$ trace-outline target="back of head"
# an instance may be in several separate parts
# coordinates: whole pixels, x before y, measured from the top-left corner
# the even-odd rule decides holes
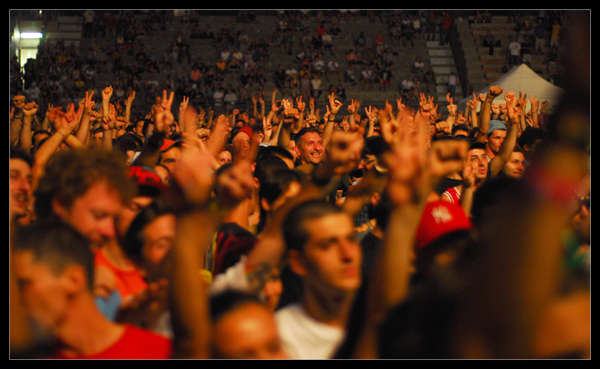
[[[287,164],[280,157],[273,155],[264,155],[257,159],[254,171],[254,177],[258,179],[259,183],[263,183],[266,175],[271,172],[282,169],[288,169]]]
[[[40,178],[38,186],[35,192],[36,201],[34,207],[38,219],[43,219],[52,215],[52,208],[51,203],[53,199],[59,200],[67,209],[73,204],[74,200],[81,196],[94,184],[103,181],[118,192],[123,202],[128,202],[135,194],[136,189],[134,184],[127,174],[127,166],[122,154],[115,150],[72,149],[60,152],[54,155],[51,160],[46,166],[44,175]]]
[[[91,293],[93,287],[94,265],[94,255],[91,249],[89,240],[73,228],[67,224],[59,220],[53,220],[49,221],[36,221],[31,224],[18,229],[15,233],[12,240],[13,244],[13,250],[16,252],[32,252],[34,257],[34,261],[42,263],[47,266],[54,275],[59,276],[64,272],[67,267],[74,265],[82,266],[86,272],[87,276],[87,287]]]
[[[252,294],[238,290],[228,289],[210,297],[210,315],[213,323],[217,323],[221,317],[241,306],[250,303],[262,304],[258,297]]]

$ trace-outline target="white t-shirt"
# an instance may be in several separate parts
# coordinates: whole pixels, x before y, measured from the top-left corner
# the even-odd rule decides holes
[[[511,55],[518,55],[520,54],[521,46],[518,42],[512,42],[509,46],[510,51]]]
[[[345,335],[345,330],[341,328],[331,326],[316,320],[307,314],[300,304],[291,304],[275,312],[275,317],[284,349],[291,359],[330,359],[343,340]]]

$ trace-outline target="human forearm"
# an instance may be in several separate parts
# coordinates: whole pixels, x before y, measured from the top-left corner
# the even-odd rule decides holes
[[[26,152],[30,152],[32,144],[32,132],[31,128],[32,116],[25,116],[22,121],[22,123],[19,135],[18,146]]]
[[[199,273],[202,267],[203,249],[199,245],[209,244],[217,225],[215,218],[208,208],[177,216],[175,241],[171,253],[173,265],[169,293],[169,302],[171,321],[173,333],[174,358],[189,359],[204,359],[209,358],[209,345],[211,338],[210,320],[207,291]],[[202,231],[198,231],[198,223],[203,225]]]
[[[89,113],[84,112],[82,116],[81,121],[77,130],[75,136],[81,143],[85,143],[87,140],[89,134],[90,128],[90,117]]]

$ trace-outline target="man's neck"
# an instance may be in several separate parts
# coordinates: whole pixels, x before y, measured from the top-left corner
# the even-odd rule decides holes
[[[355,292],[340,292],[336,294],[328,294],[320,293],[309,287],[307,287],[301,304],[305,311],[313,318],[318,321],[336,327],[345,328],[355,296]]]
[[[124,326],[113,322],[107,319],[99,312],[91,295],[75,297],[72,301],[71,312],[68,317],[57,326],[58,338],[60,342],[61,351],[64,355],[71,356],[87,356],[99,353],[107,349],[119,340],[125,330]]]
[[[491,161],[496,155],[496,153],[495,153],[490,149],[488,145],[486,145],[485,152],[485,153]]]
[[[117,240],[113,238],[103,245],[100,250],[112,265],[113,265],[119,269],[126,270],[135,269],[134,265],[124,252]]]

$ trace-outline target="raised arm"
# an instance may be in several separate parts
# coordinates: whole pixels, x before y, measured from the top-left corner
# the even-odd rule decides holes
[[[76,114],[82,114],[81,109],[75,114],[74,108],[69,110],[67,113],[62,112],[62,107],[52,109],[54,110],[49,113],[49,118],[54,127],[54,133],[39,147],[34,156],[34,164],[32,168],[32,189],[36,188],[40,178],[44,174],[44,170],[47,163],[56,152],[62,142],[67,140],[77,125],[79,118]]]
[[[377,358],[377,331],[390,309],[403,301],[407,295],[410,281],[411,259],[410,255],[415,243],[415,236],[427,198],[442,177],[461,168],[467,151],[467,143],[463,141],[435,141],[429,151],[426,147],[426,139],[430,124],[423,122],[416,129],[416,135],[414,143],[411,131],[407,126],[402,125],[392,145],[392,151],[385,156],[385,161],[389,169],[386,193],[392,207],[389,223],[390,225],[386,230],[382,246],[375,259],[374,274],[367,287],[367,319],[354,353],[354,358],[367,359]]]
[[[94,94],[94,90],[90,93],[86,92],[86,97],[80,103],[80,108],[83,107],[83,111],[80,123],[75,135],[77,139],[83,143],[87,142],[88,137],[90,130],[90,118],[93,110],[95,106],[95,103],[92,99]]]
[[[479,126],[477,108],[479,102],[476,97],[475,93],[473,93],[474,98],[467,103],[469,107],[469,111],[470,125],[471,129],[475,129]]]
[[[492,176],[496,175],[501,171],[503,166],[510,158],[510,156],[516,144],[521,116],[523,113],[522,109],[516,106],[516,100],[507,101],[507,112],[508,116],[507,125],[507,134],[498,151],[498,153],[489,163]]]
[[[32,140],[32,131],[31,129],[33,117],[38,111],[38,105],[34,102],[30,102],[25,104],[22,110],[23,115],[18,145],[26,152],[31,152]]]
[[[17,95],[13,97],[13,106],[11,111],[10,128],[10,144],[14,146],[19,139],[23,116],[23,108],[25,104],[25,96],[21,95]]]
[[[498,86],[491,86],[488,90],[486,97],[482,104],[480,112],[479,130],[475,138],[479,141],[484,142],[487,136],[487,132],[489,128],[489,124],[491,115],[491,105],[494,99],[501,94],[503,90]]]
[[[329,97],[329,103],[328,108],[329,112],[322,136],[324,145],[326,148],[331,138],[335,119],[336,115],[343,104],[337,100],[336,101],[333,93]]]
[[[446,107],[448,111],[448,116],[446,120],[450,125],[450,130],[456,121],[457,105],[455,105],[450,93],[448,93],[446,97],[448,104]]]

